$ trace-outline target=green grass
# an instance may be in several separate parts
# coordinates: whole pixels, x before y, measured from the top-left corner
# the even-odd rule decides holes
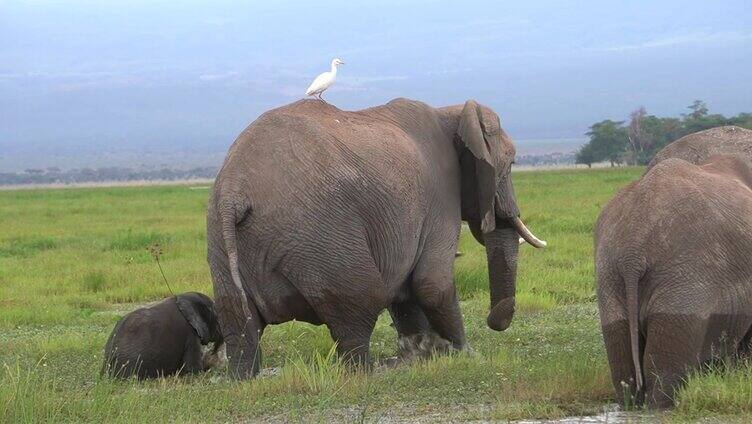
[[[614,401],[595,305],[591,232],[597,213],[620,187],[640,176],[641,169],[623,168],[614,170],[551,171],[516,173],[514,179],[524,221],[551,246],[543,251],[521,245],[518,282],[518,312],[511,328],[500,334],[485,327],[488,304],[487,271],[484,250],[464,231],[459,246],[465,254],[456,260],[455,281],[460,294],[468,338],[476,354],[441,357],[404,367],[367,374],[346,372],[333,355],[333,344],[326,328],[293,322],[268,328],[263,338],[264,368],[280,368],[276,375],[245,382],[229,381],[221,370],[199,376],[142,382],[99,379],[103,343],[117,319],[137,305],[170,295],[147,248],[158,243],[164,252],[160,260],[174,292],[193,290],[212,293],[206,260],[205,211],[208,192],[180,186],[8,191],[0,194],[0,422],[62,421],[83,422],[193,422],[249,420],[319,422],[334,420],[371,422],[385,418],[435,420],[552,418],[598,413]],[[752,370],[744,368],[735,371],[707,373],[694,377],[681,394],[678,410],[667,418],[679,420],[715,416],[731,419],[752,412]],[[371,343],[376,360],[396,354],[396,338],[387,313],[380,317]]]

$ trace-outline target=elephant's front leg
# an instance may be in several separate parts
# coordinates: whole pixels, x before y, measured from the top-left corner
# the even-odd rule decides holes
[[[414,298],[409,298],[401,302],[394,302],[389,307],[389,312],[396,330],[400,338],[426,333],[430,330],[430,325],[423,311],[420,306]]]
[[[389,306],[389,310],[394,326],[398,334],[398,361],[407,361],[417,358],[426,358],[437,352],[443,353],[451,348],[451,344],[436,334],[417,300],[413,298],[409,298],[401,302],[396,302]]]

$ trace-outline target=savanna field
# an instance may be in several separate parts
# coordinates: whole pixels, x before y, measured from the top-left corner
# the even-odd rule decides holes
[[[454,271],[469,341],[476,353],[440,357],[392,369],[377,368],[372,374],[348,373],[333,355],[333,343],[326,329],[298,322],[268,327],[261,342],[265,370],[259,380],[231,382],[220,369],[195,377],[169,378],[149,382],[115,381],[99,377],[104,343],[117,319],[129,310],[170,295],[149,248],[158,244],[163,252],[159,260],[173,292],[213,292],[206,260],[205,217],[208,187],[176,186],[0,191],[0,422],[246,422],[251,421],[328,422],[333,420],[363,422],[407,420],[438,421],[544,419],[597,414],[613,407],[613,392],[600,332],[595,299],[591,231],[599,211],[620,187],[641,176],[642,168],[519,172],[513,178],[524,220],[536,234],[550,242],[548,249],[520,248],[517,293],[518,310],[511,327],[501,334],[488,329],[485,323],[489,302],[485,252],[464,230]],[[675,411],[633,420],[688,421],[702,419],[747,422],[752,416],[752,367],[718,368],[693,377],[681,392]],[[385,311],[372,337],[372,352],[376,360],[396,355],[396,336]]]

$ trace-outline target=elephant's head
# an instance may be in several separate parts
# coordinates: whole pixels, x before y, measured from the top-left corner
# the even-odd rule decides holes
[[[207,296],[201,293],[193,292],[180,294],[175,296],[178,309],[193,329],[203,345],[210,343],[214,343],[214,351],[218,350],[223,341],[223,339],[213,301]]]
[[[450,107],[443,110],[449,114],[454,125],[454,139],[461,166],[461,201],[462,219],[467,221],[472,233],[478,242],[486,246],[489,274],[491,305],[487,323],[493,330],[504,331],[510,324],[514,313],[516,269],[520,236],[535,247],[543,247],[547,244],[533,235],[526,227],[521,219],[510,175],[511,166],[514,161],[515,149],[510,138],[501,127],[499,117],[490,109],[470,99],[461,107]]]

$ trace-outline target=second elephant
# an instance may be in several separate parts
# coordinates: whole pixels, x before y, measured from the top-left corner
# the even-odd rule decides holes
[[[621,190],[604,209],[597,222],[595,232],[597,295],[603,335],[617,397],[623,401],[631,400],[653,407],[668,407],[674,402],[675,392],[689,372],[714,360],[747,353],[752,332],[752,236],[752,172],[749,161],[740,156],[713,156],[697,165],[678,158],[665,159],[653,167],[641,179]]]
[[[728,155],[740,157],[752,161],[752,130],[736,126],[722,126],[693,133],[680,138],[659,151],[647,166],[647,172],[660,162],[669,158],[678,158],[694,164],[700,164],[715,155]]]

